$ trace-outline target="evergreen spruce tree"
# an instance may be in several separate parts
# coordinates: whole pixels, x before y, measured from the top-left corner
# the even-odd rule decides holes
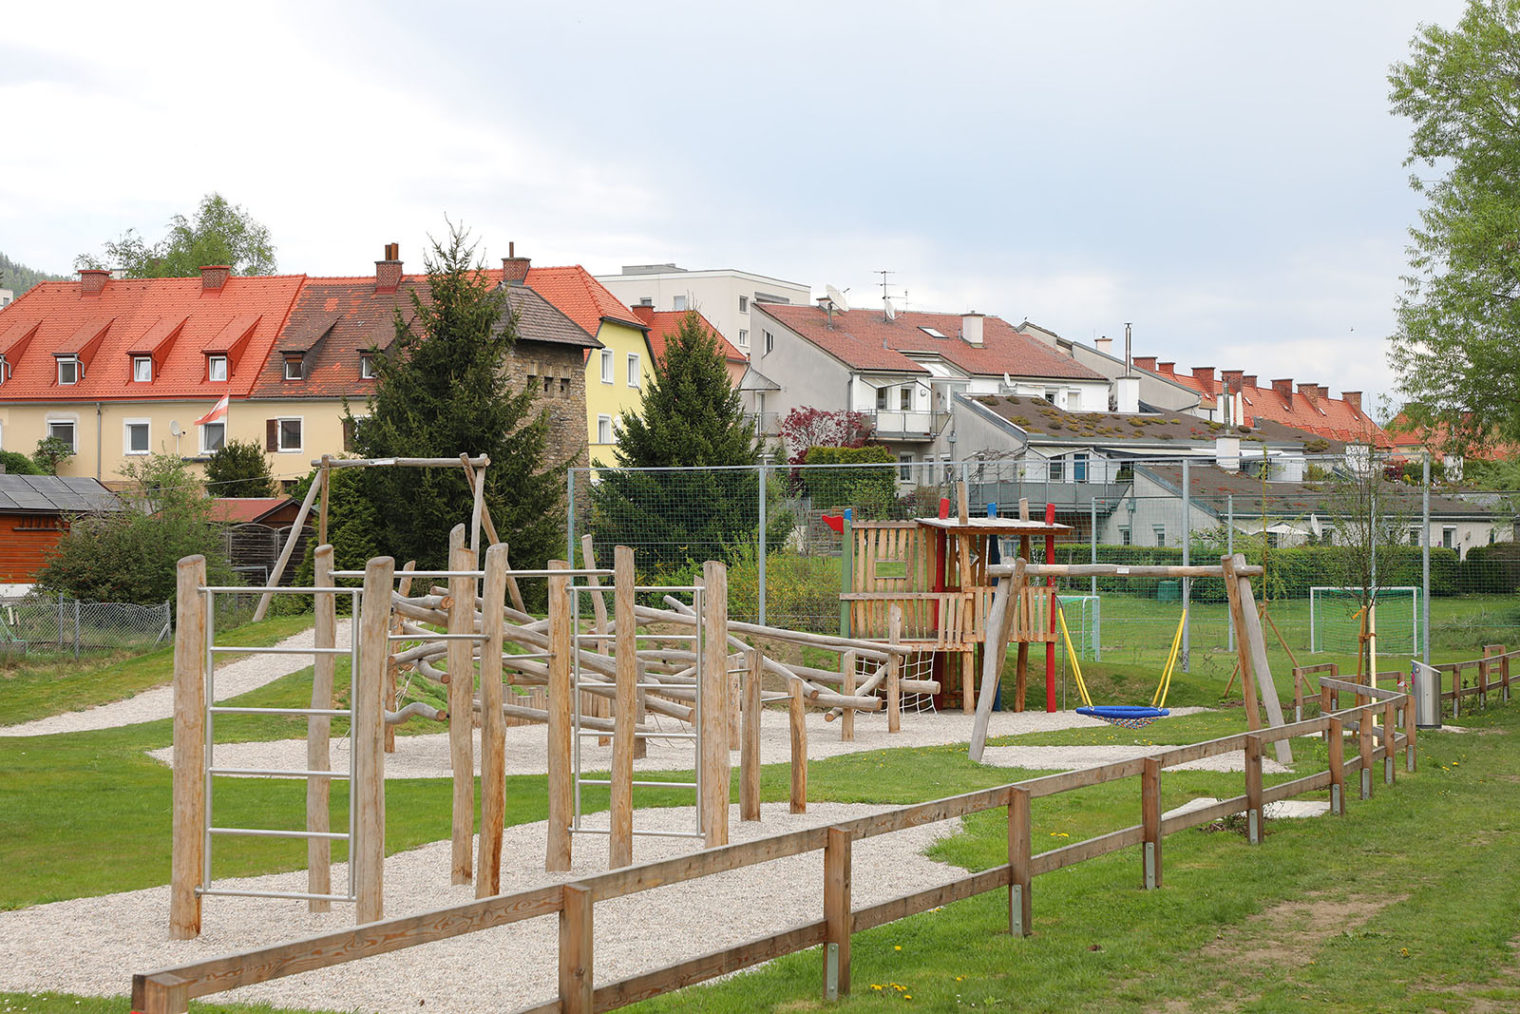
[[[505,294],[488,281],[466,231],[452,224],[446,241],[434,243],[426,259],[428,292],[413,292],[410,318],[397,311],[396,340],[389,355],[377,357],[377,387],[367,416],[354,426],[356,451],[363,457],[456,457],[461,453],[490,456],[484,497],[500,537],[511,545],[514,565],[539,569],[562,543],[565,520],[562,495],[564,462],[544,463],[549,418],[537,408],[533,390],[513,387],[501,367],[516,340],[516,319],[506,311]],[[364,489],[374,508],[375,544],[401,561],[414,558],[422,569],[444,567],[450,528],[470,519],[473,499],[459,468],[375,468],[364,469]]]
[[[729,559],[756,540],[758,519],[758,476],[753,467],[760,453],[752,423],[745,417],[739,395],[728,377],[717,339],[694,311],[686,315],[646,387],[641,414],[622,414],[614,458],[622,470],[601,471],[592,490],[593,526],[599,546],[628,545],[640,550],[640,566],[648,573],[670,573],[686,564],[709,559]]]

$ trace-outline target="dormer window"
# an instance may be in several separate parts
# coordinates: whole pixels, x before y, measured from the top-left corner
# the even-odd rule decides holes
[[[153,380],[153,362],[151,356],[132,356],[133,381],[139,383],[147,383]]]
[[[284,358],[284,380],[301,380],[303,376],[303,357],[299,354],[287,354]]]
[[[81,379],[81,369],[78,357],[73,355],[57,355],[58,385],[74,385]]]
[[[225,382],[228,378],[227,359],[226,355],[210,355],[207,360],[208,372],[208,380],[212,382]]]
[[[359,358],[359,370],[361,379],[373,379],[377,376],[374,352],[361,352]]]
[[[0,384],[2,384],[10,377],[11,371],[11,367],[4,355],[0,355]]]

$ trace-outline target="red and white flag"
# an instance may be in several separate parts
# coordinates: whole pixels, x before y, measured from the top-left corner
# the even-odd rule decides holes
[[[207,423],[216,421],[223,418],[227,412],[229,404],[229,395],[224,394],[208,414],[194,421],[193,425],[203,425]]]

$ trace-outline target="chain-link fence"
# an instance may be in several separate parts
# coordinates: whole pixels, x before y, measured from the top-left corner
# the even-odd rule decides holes
[[[151,647],[172,642],[172,611],[168,602],[156,605],[86,602],[62,596],[31,595],[26,597],[0,600],[0,655],[67,652],[77,656],[88,651]]]
[[[1020,499],[1028,499],[1030,516],[1063,524],[1054,541],[1054,561],[1141,564],[1212,563],[1231,551],[1268,568],[1255,589],[1270,649],[1290,665],[1341,657],[1353,668],[1361,645],[1376,645],[1379,669],[1408,668],[1410,655],[1468,654],[1488,643],[1520,644],[1520,544],[1515,541],[1517,494],[1466,489],[1439,473],[1428,481],[1419,463],[1346,454],[1311,456],[1270,449],[1223,457],[1121,458],[1082,452],[959,462],[902,460],[894,464],[648,470],[576,469],[569,474],[570,523],[566,550],[579,556],[581,535],[590,533],[605,566],[616,543],[635,547],[643,577],[690,581],[706,558],[728,562],[731,616],[799,629],[837,632],[849,619],[839,594],[856,590],[862,565],[846,542],[840,518],[848,512],[850,527],[957,514],[958,484],[964,482],[971,516],[1018,516]],[[1218,579],[1139,579],[1117,576],[1062,581],[1061,596],[1082,595],[1080,650],[1109,661],[1157,663],[1181,627],[1183,665],[1229,673],[1237,661],[1223,583]],[[955,584],[932,538],[872,563],[886,569],[919,565],[924,590]],[[1020,550],[1017,537],[978,542],[975,553],[1010,559]],[[1028,547],[1032,560],[1046,557],[1043,535]]]

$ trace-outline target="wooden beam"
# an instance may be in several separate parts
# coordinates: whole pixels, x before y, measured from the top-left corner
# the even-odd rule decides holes
[[[481,714],[480,751],[481,812],[476,875],[476,897],[481,898],[499,894],[505,811],[505,717],[503,713],[503,616],[505,607],[507,554],[505,545],[497,542],[485,552],[482,615],[481,623],[485,639],[481,644],[479,665]]]
[[[174,690],[170,939],[192,939],[199,936],[201,927],[201,897],[195,892],[203,873],[204,856],[206,743],[206,594],[200,590],[206,583],[206,562],[204,556],[194,555],[179,560],[176,575],[177,624],[174,657]]]
[[[1202,578],[1223,576],[1221,567],[1216,565],[1123,565],[1102,563],[1096,564],[1056,564],[1043,563],[1027,565],[1028,577],[1090,577],[1097,576],[1178,578],[1183,577]],[[995,564],[987,567],[987,577],[1003,577],[1011,575],[1013,564]],[[1242,564],[1235,569],[1238,577],[1260,577],[1264,572],[1260,566]]]
[[[565,1014],[593,1014],[594,975],[593,970],[593,898],[590,890],[578,884],[567,884],[563,886],[564,898],[559,917],[559,968],[558,977],[560,1009]]]
[[[315,777],[306,779],[306,830],[319,833],[307,841],[308,862],[307,887],[309,894],[330,894],[331,840],[320,836],[330,831],[330,778]],[[319,593],[314,596],[314,645],[319,651],[314,658],[310,708],[315,709],[333,709],[336,656],[320,651],[336,647],[336,593]],[[314,714],[307,719],[307,770],[330,771],[330,716]],[[333,587],[333,546],[323,543],[314,552],[314,583],[316,587]],[[331,911],[331,901],[310,898],[307,909],[313,913]]]
[[[887,660],[886,698],[887,706],[887,728],[890,735],[901,731],[901,697],[900,658],[894,654]],[[901,642],[903,619],[902,609],[898,604],[894,604],[889,607],[889,643],[895,645]]]
[[[634,549],[617,545],[614,550],[614,612],[616,627],[617,692],[613,709],[614,731],[610,778],[611,784],[609,852],[609,869],[631,865],[633,858],[633,823],[632,781],[634,776],[636,708],[636,685],[638,681],[637,630],[634,613],[636,580]]]
[[[372,922],[383,918],[383,876],[385,817],[383,727],[384,684],[395,564],[391,557],[371,559],[366,565],[359,631],[359,667],[353,681],[355,720],[350,735],[354,756],[355,784],[350,787],[357,841],[350,842],[350,860],[354,865],[357,922]]]
[[[741,734],[740,817],[741,821],[759,821],[761,817],[761,759],[760,755],[762,706],[761,699],[762,654],[758,648],[747,655],[748,664],[743,675],[741,719],[742,723]]]
[[[808,763],[807,750],[807,734],[802,682],[793,681],[788,684],[789,694],[790,762],[790,813],[806,813]]]
[[[1280,700],[1271,674],[1260,617],[1257,610],[1249,578],[1242,575],[1244,557],[1236,553],[1233,569],[1238,579],[1239,599],[1244,617],[1244,639],[1248,642],[1253,672],[1269,724],[1273,726],[1283,726],[1285,722]],[[1275,741],[1274,748],[1277,760],[1284,765],[1291,765],[1293,760],[1291,746],[1287,739]]]
[[[703,632],[704,663],[702,676],[699,737],[702,777],[701,819],[706,847],[710,848],[728,843],[728,813],[730,790],[729,744],[727,735],[728,687],[727,660],[727,572],[724,564],[715,560],[704,563]]]
[[[278,585],[298,540],[304,523],[321,488],[320,482],[313,481],[299,509],[289,535],[274,568],[267,581],[270,588]],[[261,621],[265,617],[274,592],[265,592],[261,596],[252,618],[253,622]]]
[[[840,655],[841,693],[845,696],[854,696],[856,687],[856,655],[851,651],[845,651]],[[854,709],[843,709],[840,721],[840,741],[845,742],[854,742]]]
[[[473,870],[471,853],[475,820],[472,704],[474,699],[474,643],[458,636],[474,632],[475,580],[466,576],[449,577],[449,593],[453,601],[448,611],[448,632],[456,638],[447,642],[449,727],[449,739],[452,781],[452,825],[451,884],[470,884]],[[473,571],[476,566],[476,555],[465,543],[465,527],[457,524],[450,534],[449,569],[456,572]]]
[[[545,868],[547,872],[567,872],[571,866],[572,849],[570,829],[573,794],[571,756],[571,654],[570,579],[564,575],[548,578],[549,637],[548,694],[549,721],[547,733],[548,837]],[[547,567],[552,570],[568,570],[568,564],[561,560],[550,560]]]
[[[827,926],[824,950],[824,977],[823,992],[825,1000],[832,1001],[851,993],[850,979],[852,922],[851,899],[851,835],[849,829],[836,826],[827,829],[824,863],[824,918]]]
[[[988,627],[984,643],[983,667],[981,692],[977,701],[969,752],[970,759],[979,764],[984,750],[991,710],[996,697],[1015,609],[1026,583],[1027,563],[1023,557],[1018,557],[1009,576],[998,580],[988,618]]]

